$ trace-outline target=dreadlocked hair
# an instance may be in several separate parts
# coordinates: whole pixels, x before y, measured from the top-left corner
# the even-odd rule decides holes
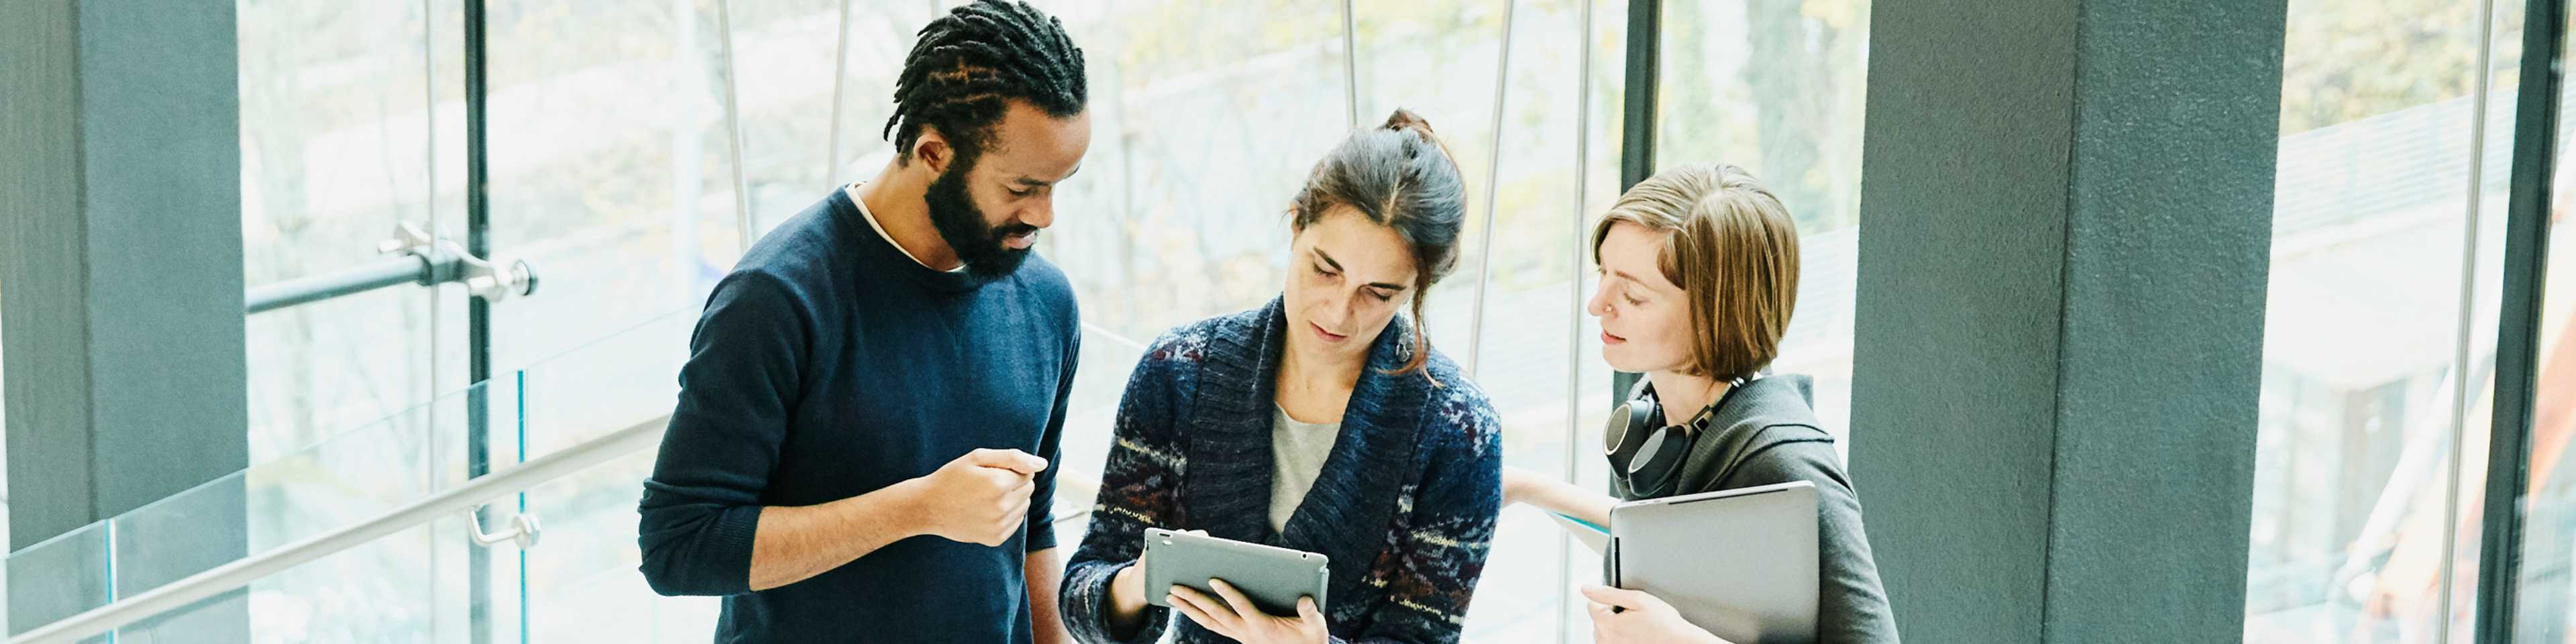
[[[1061,21],[1022,2],[980,0],[952,10],[921,29],[917,43],[907,56],[894,93],[895,113],[887,122],[884,135],[892,137],[899,162],[908,163],[923,127],[933,127],[957,149],[960,160],[970,159],[984,150],[984,137],[1001,118],[1009,100],[1023,100],[1051,116],[1061,118],[1080,113],[1087,100],[1083,53],[1063,30]]]

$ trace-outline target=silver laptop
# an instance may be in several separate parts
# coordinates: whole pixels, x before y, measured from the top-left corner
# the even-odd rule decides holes
[[[1744,644],[1806,643],[1815,641],[1819,578],[1819,519],[1813,483],[1795,482],[1622,503],[1611,510],[1609,585],[1648,592],[1674,606],[1687,620],[1728,641]]]

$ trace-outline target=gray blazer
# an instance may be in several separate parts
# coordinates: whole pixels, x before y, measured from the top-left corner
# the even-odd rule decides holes
[[[1872,557],[1857,495],[1833,448],[1834,439],[1822,430],[1812,408],[1812,379],[1802,375],[1772,375],[1752,380],[1733,393],[1710,421],[1707,435],[1696,441],[1683,466],[1677,494],[1690,494],[1797,481],[1812,482],[1818,495],[1820,571],[1818,641],[1822,644],[1896,644],[1900,636]],[[1614,480],[1614,493],[1622,499],[1635,500],[1635,494]],[[1715,544],[1719,547],[1754,547],[1747,544]]]

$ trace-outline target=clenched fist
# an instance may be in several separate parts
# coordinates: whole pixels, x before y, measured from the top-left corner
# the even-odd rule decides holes
[[[952,461],[931,474],[905,482],[914,487],[924,533],[960,542],[998,547],[1020,532],[1032,502],[1035,475],[1049,466],[1045,459],[1016,450],[977,449]]]

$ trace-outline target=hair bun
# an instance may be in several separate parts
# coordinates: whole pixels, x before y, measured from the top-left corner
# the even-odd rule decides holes
[[[1426,143],[1437,150],[1443,159],[1451,159],[1451,153],[1443,139],[1435,134],[1427,120],[1417,114],[1402,108],[1397,108],[1380,128],[1394,133],[1413,132],[1417,134],[1420,143]],[[1419,150],[1410,143],[1403,147],[1406,158],[1415,158]]]
[[[1382,126],[1383,129],[1398,131],[1415,130],[1429,138],[1433,133],[1431,126],[1424,118],[1406,109],[1398,108],[1388,118]]]

